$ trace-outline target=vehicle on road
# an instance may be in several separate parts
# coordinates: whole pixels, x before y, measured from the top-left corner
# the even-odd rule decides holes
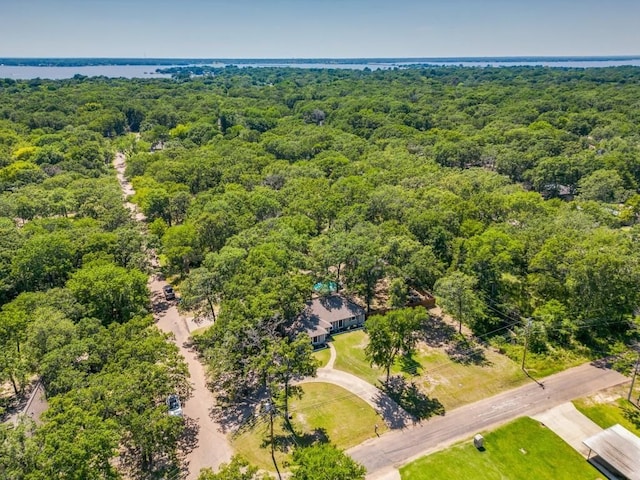
[[[172,394],[168,396],[166,401],[168,409],[168,414],[171,416],[178,416],[182,417],[183,413],[181,405],[179,398],[176,394]]]
[[[166,300],[174,300],[176,297],[175,293],[173,289],[170,285],[165,285],[163,288],[163,292]]]

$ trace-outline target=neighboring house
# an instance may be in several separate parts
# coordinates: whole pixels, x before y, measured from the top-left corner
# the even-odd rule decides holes
[[[365,320],[365,310],[358,305],[350,301],[341,295],[335,294],[331,295],[319,297],[307,302],[304,312],[300,315],[299,319],[303,327],[311,338],[313,346],[320,346],[325,344],[329,335],[341,331],[351,328],[362,326]]]

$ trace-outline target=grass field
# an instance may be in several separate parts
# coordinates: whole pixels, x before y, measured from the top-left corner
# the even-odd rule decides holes
[[[640,429],[625,417],[624,413],[625,409],[636,409],[627,402],[626,398],[609,399],[603,402],[598,399],[593,397],[578,399],[573,402],[577,409],[595,423],[604,429],[608,428],[618,423],[628,430],[640,436]]]
[[[295,432],[295,436],[285,429],[281,416],[276,422],[275,430],[276,444],[276,460],[281,471],[287,460],[294,442],[303,445],[309,444],[316,440],[327,440],[343,449],[356,445],[375,435],[374,425],[378,424],[380,434],[388,430],[386,425],[373,409],[363,401],[340,387],[325,383],[309,383],[303,385],[304,394],[302,399],[292,400],[290,409],[292,416],[291,423]],[[266,418],[257,423],[254,428],[231,439],[234,450],[252,463],[264,469],[274,471],[269,442],[269,423]]]
[[[402,480],[446,480],[453,479],[476,480],[592,480],[604,478],[583,457],[552,432],[526,416],[485,435],[485,451],[477,450],[470,440],[443,451],[422,458],[400,469]]]
[[[452,361],[443,348],[433,348],[424,344],[420,344],[411,362],[406,362],[402,359],[398,360],[392,369],[392,374],[404,373],[407,378],[418,383],[428,395],[439,400],[446,409],[451,409],[520,385],[528,380],[517,363],[491,349],[484,350],[485,360],[480,364],[463,364]],[[361,330],[335,336],[333,343],[337,353],[335,368],[349,372],[375,385],[379,380],[384,378],[383,370],[369,365],[364,352],[368,339],[367,334]]]

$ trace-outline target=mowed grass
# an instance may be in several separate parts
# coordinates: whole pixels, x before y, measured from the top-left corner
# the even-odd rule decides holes
[[[317,350],[313,352],[313,356],[318,362],[318,367],[320,368],[325,367],[328,363],[330,359],[330,356],[331,352],[329,348],[322,348],[324,349]]]
[[[619,424],[636,435],[640,436],[640,428],[638,428],[624,416],[625,409],[636,409],[624,398],[620,398],[602,403],[592,398],[584,398],[573,401],[573,403],[578,410],[602,428],[605,429],[617,424]]]
[[[365,380],[371,384],[376,385],[379,378],[384,378],[384,373],[382,369],[371,366],[366,358],[364,350],[368,343],[368,336],[364,330],[351,331],[351,332],[334,335],[332,342],[336,351],[336,360],[334,366],[335,369],[346,371]]]
[[[410,370],[416,374],[403,372],[407,366],[400,357],[392,369],[392,374],[403,374],[406,378],[419,384],[425,393],[441,402],[447,410],[469,403],[517,386],[528,381],[517,363],[491,349],[484,349],[485,361],[478,365],[471,364],[467,365],[452,361],[443,348],[433,348],[421,343],[416,350]],[[369,341],[366,332],[360,330],[335,336],[333,342],[337,355],[335,368],[351,373],[376,386],[386,375],[382,369],[370,366],[363,351]]]
[[[375,425],[378,424],[380,435],[388,429],[376,412],[364,401],[340,387],[325,383],[314,383],[302,384],[304,394],[302,398],[291,401],[290,410],[292,416],[291,423],[295,433],[295,443],[293,434],[285,427],[281,416],[276,419],[274,431],[277,445],[275,455],[278,467],[282,470],[290,458],[291,451],[295,444],[307,445],[317,440],[327,440],[343,449],[354,446],[375,435]],[[271,455],[269,440],[270,435],[268,417],[264,417],[251,429],[231,438],[231,442],[235,451],[257,466],[270,471],[275,471]]]
[[[490,349],[484,349],[485,360],[480,364],[463,364],[452,361],[444,350],[439,348],[433,348],[421,344],[412,358],[421,365],[416,376],[408,377],[420,385],[423,391],[431,397],[436,398],[443,404],[446,410],[455,408],[488,397],[517,386],[529,381],[521,370],[519,365],[508,358]],[[399,371],[398,364],[394,368]]]
[[[422,458],[400,469],[402,480],[445,480],[454,479],[477,480],[547,480],[588,480],[603,479],[602,475],[574,450],[559,437],[530,418],[524,417],[485,435],[485,451],[480,451],[475,448],[471,440],[434,454]]]

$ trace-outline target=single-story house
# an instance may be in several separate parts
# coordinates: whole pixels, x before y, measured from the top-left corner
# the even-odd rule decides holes
[[[304,310],[299,318],[302,326],[310,337],[314,346],[320,346],[325,344],[329,335],[341,331],[351,328],[362,326],[365,320],[365,310],[361,307],[339,294],[333,294],[312,299],[311,301],[307,302]]]

